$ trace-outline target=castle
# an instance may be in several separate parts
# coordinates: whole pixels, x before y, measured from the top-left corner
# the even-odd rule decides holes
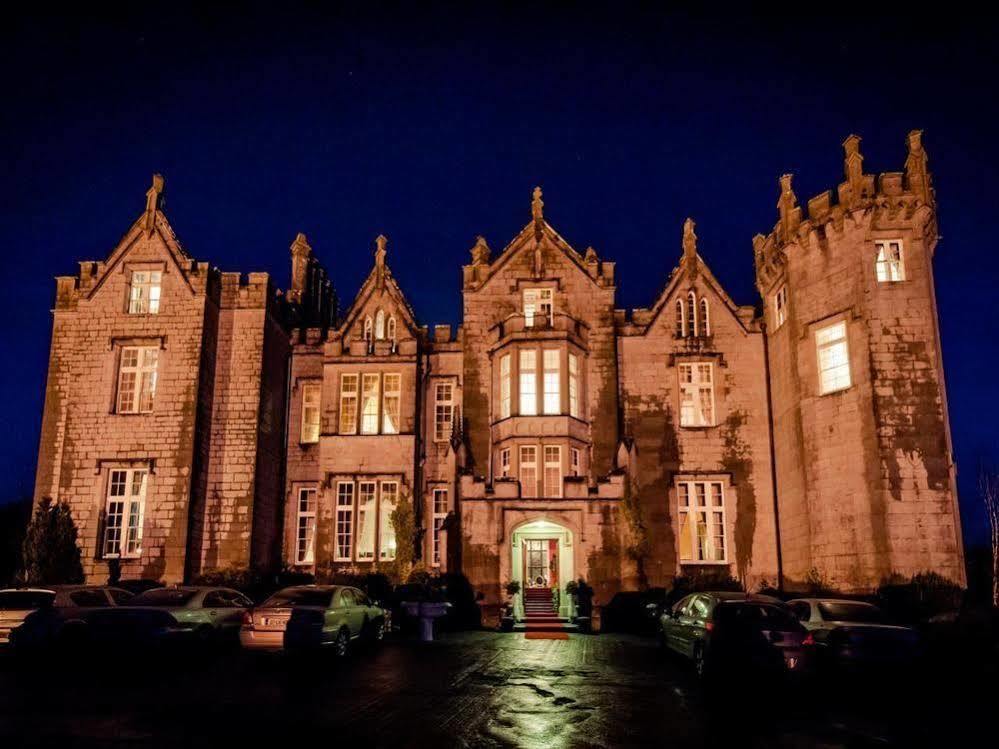
[[[330,280],[302,233],[292,242],[290,288],[278,292],[266,273],[227,273],[195,259],[179,244],[162,209],[163,179],[155,175],[143,212],[104,261],[82,262],[77,275],[57,278],[51,350],[35,495],[69,502],[76,520],[87,578],[103,582],[113,559],[124,576],[180,581],[225,566],[369,571],[392,563],[402,542],[429,568],[464,573],[488,605],[499,603],[506,582],[555,587],[582,576],[594,587],[599,605],[620,589],[669,585],[674,576],[702,570],[726,571],[751,586],[781,582],[791,589],[816,576],[841,589],[866,590],[890,574],[931,570],[964,584],[963,554],[932,269],[937,237],[935,198],[920,131],[909,133],[904,173],[864,174],[858,136],[845,140],[845,181],[800,207],[789,174],[781,178],[775,227],[753,239],[759,307],[736,304],[724,291],[700,253],[693,220],[683,225],[681,254],[659,297],[647,309],[617,309],[614,262],[570,246],[546,219],[541,189],[535,189],[530,221],[499,254],[479,237],[463,270],[461,326],[422,326],[390,269],[387,239],[377,237],[372,268],[353,302],[340,311]],[[401,519],[410,505],[415,531],[400,539]]]

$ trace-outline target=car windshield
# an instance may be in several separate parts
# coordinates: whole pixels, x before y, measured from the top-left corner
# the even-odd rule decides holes
[[[819,602],[818,608],[823,620],[830,621],[852,622],[877,624],[884,623],[885,619],[881,611],[876,607],[868,604],[847,602]]]
[[[281,591],[273,595],[263,603],[261,607],[317,606],[328,608],[333,594],[333,590],[311,589],[291,589]]]
[[[195,595],[197,591],[177,589],[153,589],[140,594],[130,601],[131,605],[157,606],[160,607],[183,606],[187,604]]]
[[[7,591],[5,592],[0,592],[0,610],[27,610],[40,608],[51,604],[54,599],[54,593],[46,591]]]
[[[717,617],[720,624],[755,627],[764,630],[792,631],[800,629],[800,625],[791,613],[778,606],[748,602],[723,602],[717,609]]]

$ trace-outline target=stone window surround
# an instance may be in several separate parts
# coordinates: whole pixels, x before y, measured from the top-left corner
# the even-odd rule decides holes
[[[885,285],[890,287],[896,284],[903,284],[910,280],[906,260],[906,241],[901,237],[892,235],[881,238],[876,237],[872,240],[875,249],[874,256],[874,270],[875,280],[878,285]],[[897,243],[899,252],[898,269],[899,278],[881,278],[879,274],[880,256],[883,248],[893,243]],[[886,260],[884,265],[889,266],[892,261]]]
[[[815,375],[813,379],[814,385],[814,395],[820,397],[833,396],[851,390],[855,384],[854,377],[854,369],[852,363],[852,347],[850,341],[850,324],[855,316],[851,310],[843,310],[813,321],[807,324],[805,337],[814,351]],[[849,383],[844,386],[828,390],[823,390],[820,351],[817,339],[817,333],[840,323],[844,324],[845,339],[847,354],[847,360]]]
[[[167,351],[166,342],[166,336],[160,335],[156,336],[141,336],[111,337],[109,347],[113,355],[114,363],[113,381],[108,412],[111,415],[119,417],[140,417],[150,415],[156,409],[151,409],[147,411],[119,411],[118,403],[121,369],[121,360],[123,349],[132,347],[147,348],[157,348],[160,353],[157,358],[156,371],[157,379],[162,379],[164,367],[164,359],[163,352]]]
[[[161,313],[163,304],[162,289],[162,280],[169,272],[168,264],[164,261],[130,261],[122,264],[121,271],[125,277],[125,288],[123,305],[122,309],[125,314],[131,317],[153,316]],[[130,312],[130,306],[132,283],[132,274],[136,272],[159,271],[161,274],[161,291],[159,302],[158,312],[154,313],[149,312],[139,313]]]
[[[712,483],[720,483],[722,488],[723,527],[724,531],[724,560],[680,560],[679,539],[677,537],[677,565],[682,566],[716,566],[721,567],[730,565],[733,554],[731,547],[732,531],[730,527],[730,517],[734,517],[734,494],[735,486],[732,481],[732,475],[726,472],[704,471],[681,471],[674,473],[670,486],[668,499],[671,518],[675,516],[677,533],[679,534],[680,526],[679,484]]]
[[[430,375],[428,386],[428,392],[431,409],[430,419],[428,425],[431,435],[430,442],[440,444],[446,443],[450,441],[459,400],[458,375]],[[438,405],[437,394],[437,387],[443,384],[449,384],[451,388],[451,399],[445,403],[450,406],[450,418],[451,430],[445,435],[439,436],[437,432],[437,409]]]
[[[396,506],[403,497],[403,487],[407,486],[404,474],[379,472],[374,473],[330,474],[319,487],[320,491],[318,498],[320,505],[328,502],[332,509],[332,561],[336,563],[351,564],[370,564],[376,561],[390,561],[396,557],[383,556],[384,551],[381,547],[382,537],[382,499],[385,485],[395,485],[394,495]],[[360,484],[371,483],[375,484],[374,537],[375,557],[357,560]],[[349,540],[350,551],[348,555],[342,555],[340,551],[338,518],[340,505],[338,503],[341,486],[351,485],[352,502],[348,513],[350,517]],[[302,482],[301,486],[306,487],[308,482]]]
[[[403,417],[403,396],[406,391],[402,370],[390,369],[386,370],[361,368],[352,371],[340,371],[337,386],[337,398],[336,429],[334,433],[337,436],[360,436],[364,437],[410,435],[400,428]],[[363,407],[364,400],[363,391],[363,379],[364,375],[378,375],[378,396],[377,431],[369,432],[362,431]],[[399,398],[399,429],[393,433],[385,430],[385,390],[384,383],[386,375],[398,375],[400,379]],[[342,428],[343,404],[345,395],[355,397],[355,409],[353,430]],[[356,389],[345,392],[343,387],[344,377],[356,376]]]
[[[321,423],[322,419],[322,377],[304,377],[296,379],[294,390],[301,393],[299,400],[300,406],[300,422],[299,445],[305,448],[313,444],[317,444],[322,433]],[[313,407],[317,410],[317,420],[316,439],[305,439],[306,426],[306,394],[311,389],[318,389],[317,401]]]
[[[450,506],[450,484],[442,482],[428,482],[430,531],[431,535],[430,552],[431,567],[437,568],[441,566],[442,551],[440,543],[440,534],[444,521],[448,514]],[[444,497],[444,510],[440,511],[436,500],[441,493]]]
[[[106,472],[101,484],[103,491],[103,497],[101,507],[101,521],[98,528],[97,558],[104,560],[111,559],[118,559],[123,561],[139,559],[142,554],[142,544],[150,479],[154,474],[152,461],[139,459],[132,460],[115,460],[101,461],[95,473]],[[119,549],[118,553],[107,553],[109,527],[108,522],[109,509],[112,499],[112,477],[117,471],[126,473],[125,493],[120,497],[124,504],[121,521],[119,527],[120,535],[118,541]],[[145,473],[142,492],[138,500],[139,506],[137,532],[137,549],[131,552],[125,550],[129,528],[130,504],[128,491],[132,486],[135,473]]]
[[[492,353],[494,375],[493,392],[492,424],[496,424],[506,419],[565,416],[587,424],[587,400],[586,373],[588,369],[588,353],[584,348],[564,338],[548,339],[529,339],[510,343]],[[520,407],[520,350],[535,350],[535,387],[536,409],[534,414],[522,414]],[[559,350],[559,388],[560,408],[558,413],[544,413],[544,350]],[[502,385],[500,363],[505,355],[510,355],[510,416],[502,416]],[[577,357],[577,415],[570,414],[569,357],[570,352]]]
[[[565,481],[583,481],[587,475],[586,458],[589,454],[589,445],[579,440],[564,435],[538,436],[533,435],[511,437],[495,446],[494,471],[493,481],[520,481],[521,469],[520,462],[522,446],[535,447],[536,465],[537,481],[538,489],[533,497],[523,493],[523,498],[562,498],[565,494]],[[546,447],[559,447],[560,455],[560,469],[562,488],[559,495],[555,497],[544,496],[544,449]],[[579,456],[578,474],[573,474],[572,456],[573,449]],[[502,462],[505,451],[509,451],[508,473],[504,476]]]
[[[722,375],[722,370],[727,369],[728,363],[723,353],[706,351],[701,353],[680,351],[671,353],[667,361],[667,366],[675,371],[672,381],[676,383],[676,394],[673,399],[676,416],[676,426],[684,430],[693,431],[717,429],[724,422],[725,406],[725,389],[718,387],[719,379]],[[708,425],[680,425],[681,400],[680,377],[680,363],[685,364],[712,363],[713,417],[713,423]]]

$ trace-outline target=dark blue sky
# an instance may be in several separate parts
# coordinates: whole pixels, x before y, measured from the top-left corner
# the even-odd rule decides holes
[[[531,188],[543,185],[548,219],[579,250],[591,244],[605,257],[618,261],[620,306],[651,304],[679,255],[682,220],[696,218],[701,252],[737,302],[756,303],[750,237],[773,227],[779,174],[793,171],[800,202],[842,180],[842,139],[858,132],[868,172],[902,170],[907,131],[922,128],[939,198],[941,235],[936,261],[944,354],[967,538],[983,540],[985,523],[975,492],[975,465],[983,452],[999,456],[995,294],[999,273],[996,231],[999,140],[995,135],[996,52],[989,26],[970,16],[920,18],[911,7],[879,18],[859,9],[813,16],[791,11],[753,18],[681,15],[619,3],[599,11],[564,3],[535,8],[509,5],[466,11],[352,3],[335,10],[284,2],[281,14],[247,5],[185,12],[176,5],[134,3],[116,11],[89,5],[85,15],[42,14],[5,19],[2,61],[0,224],[5,279],[0,301],[7,366],[0,368],[0,384],[8,397],[0,421],[0,502],[32,491],[50,333],[53,275],[75,273],[77,260],[103,258],[142,209],[152,171],[165,174],[167,213],[187,251],[226,270],[268,270],[285,286],[288,244],[304,230],[348,302],[371,265],[371,240],[383,231],[390,239],[388,260],[424,323],[458,322],[460,265],[480,232],[497,252],[529,220]]]

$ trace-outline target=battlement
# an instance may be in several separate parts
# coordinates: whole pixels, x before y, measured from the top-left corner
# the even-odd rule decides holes
[[[792,187],[792,174],[780,176],[780,195],[777,203],[778,220],[768,235],[757,234],[753,239],[757,286],[761,294],[766,295],[782,271],[787,259],[787,249],[791,244],[806,248],[813,243],[824,245],[829,239],[842,234],[845,220],[855,214],[870,212],[909,219],[921,208],[927,208],[931,217],[936,206],[927,156],[922,144],[922,131],[912,130],[907,137],[908,153],[903,172],[887,172],[876,175],[864,173],[859,135],[851,135],[843,142],[845,179],[837,186],[835,203],[831,189],[808,199],[804,215]]]

